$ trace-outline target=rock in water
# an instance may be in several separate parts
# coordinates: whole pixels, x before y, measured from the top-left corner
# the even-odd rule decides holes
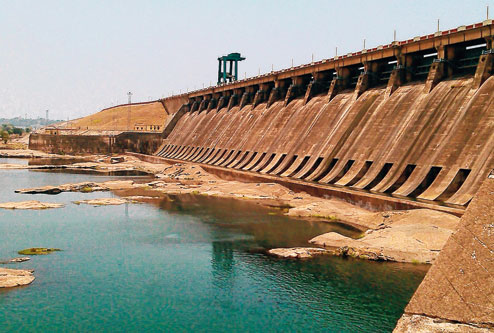
[[[10,259],[9,262],[14,263],[19,263],[27,261],[31,260],[30,259],[30,257],[18,257],[16,258]]]
[[[126,203],[131,203],[134,201],[125,200],[127,199],[111,198],[100,198],[98,199],[93,199],[77,201],[73,201],[73,203],[78,205],[80,204],[84,204],[96,206],[111,205],[120,205]]]
[[[9,209],[40,209],[59,208],[64,207],[64,204],[56,203],[50,203],[42,202],[34,200],[30,200],[32,201],[12,202],[0,203],[0,208]]]
[[[55,248],[29,248],[19,251],[18,250],[18,254],[23,255],[45,255],[62,250]]]
[[[311,258],[318,255],[332,254],[332,251],[324,249],[318,248],[312,248],[296,247],[294,248],[278,248],[269,250],[268,253],[275,256],[285,258],[295,258],[300,259]]]
[[[32,270],[22,270],[12,269],[0,268],[0,288],[8,288],[20,286],[27,285],[33,282],[35,278]]]

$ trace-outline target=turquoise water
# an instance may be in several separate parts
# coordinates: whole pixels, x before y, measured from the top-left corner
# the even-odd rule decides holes
[[[426,271],[420,266],[369,262],[328,257],[305,261],[275,259],[264,254],[264,249],[279,246],[306,245],[306,240],[318,234],[333,230],[352,236],[352,230],[329,224],[294,220],[278,215],[269,215],[267,210],[246,202],[205,198],[201,196],[176,197],[147,204],[95,207],[70,204],[74,200],[112,196],[112,193],[64,193],[57,195],[20,195],[13,192],[17,188],[91,180],[102,181],[113,177],[62,173],[32,172],[25,170],[2,170],[1,175],[0,201],[36,200],[66,203],[66,208],[38,211],[0,210],[0,260],[15,257],[18,250],[29,247],[58,247],[64,251],[46,256],[35,256],[28,262],[7,266],[13,268],[35,269],[36,280],[30,286],[0,291],[0,330],[31,332],[61,332],[70,331],[127,332],[148,331],[181,332],[190,331],[207,332],[390,332]]]

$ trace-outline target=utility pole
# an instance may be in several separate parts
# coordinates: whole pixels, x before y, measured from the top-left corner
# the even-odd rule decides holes
[[[127,130],[131,131],[130,125],[131,127],[131,100],[132,92],[129,91],[127,94],[128,96],[128,108],[127,125]]]

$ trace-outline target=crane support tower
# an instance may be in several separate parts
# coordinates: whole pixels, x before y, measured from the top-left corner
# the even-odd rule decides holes
[[[240,53],[231,53],[229,54],[218,58],[219,63],[218,66],[218,80],[217,84],[219,85],[223,83],[232,82],[238,80],[238,62],[247,59],[244,57],[242,57]],[[229,63],[228,70],[227,69],[227,63]]]

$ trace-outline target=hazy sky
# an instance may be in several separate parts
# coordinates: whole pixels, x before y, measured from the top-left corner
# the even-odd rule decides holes
[[[490,5],[494,17],[494,1],[459,0],[373,1],[317,1],[313,0],[299,1],[248,1],[187,1],[106,0],[102,1],[0,0],[0,117],[28,116],[33,117],[44,116],[45,110],[50,109],[50,118],[63,119],[80,117],[112,105],[127,102],[127,91],[133,91],[133,101],[147,101],[183,91],[201,87],[217,80],[217,56],[231,52],[241,52],[247,59],[239,65],[241,76],[251,76],[270,71],[273,63],[275,70],[290,66],[293,57],[295,65],[310,62],[313,53],[316,60],[333,57],[337,45],[339,54],[361,50],[365,37],[367,48],[391,42],[396,28],[398,40],[434,32],[439,18],[441,30],[482,21],[486,15],[486,5]]]

